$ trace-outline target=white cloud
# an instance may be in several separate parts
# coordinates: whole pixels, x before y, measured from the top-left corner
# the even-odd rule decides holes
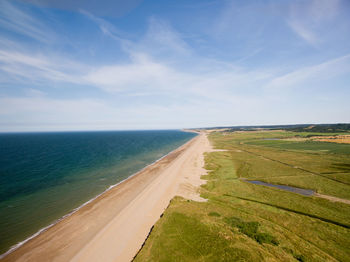
[[[242,69],[233,67],[229,64],[222,64],[214,71],[212,66],[214,61],[210,60],[205,62],[199,61],[202,72],[192,72],[189,70],[181,70],[175,67],[171,67],[163,62],[155,60],[146,54],[134,53],[130,54],[130,62],[121,64],[116,64],[105,66],[92,67],[73,61],[56,57],[52,55],[49,57],[42,55],[16,52],[14,51],[0,50],[0,71],[4,72],[0,76],[0,83],[18,82],[40,84],[44,84],[48,81],[60,83],[68,83],[93,86],[106,92],[115,94],[123,92],[128,94],[137,93],[147,94],[152,93],[156,93],[172,95],[189,94],[213,99],[215,97],[227,100],[228,95],[236,90],[241,90],[252,85],[253,83],[268,79],[270,75],[263,72],[255,71],[246,71]]]
[[[190,47],[184,40],[182,35],[170,26],[170,24],[163,20],[152,17],[149,20],[148,29],[144,37],[140,42],[135,45],[137,49],[150,54],[157,55],[166,53],[169,58],[172,54],[181,55],[189,55],[192,51]]]
[[[53,56],[48,57],[44,55],[38,54],[25,53],[7,50],[0,50],[0,71],[6,72],[6,75],[0,75],[0,83],[9,82],[11,77],[15,81],[27,82],[29,81],[38,83],[43,82],[46,80],[64,82],[77,83],[81,82],[78,72],[82,72],[88,68],[88,67],[73,61]]]
[[[172,80],[171,78],[175,73],[169,68],[159,63],[153,61],[145,55],[134,55],[132,63],[117,65],[105,66],[97,68],[86,75],[83,79],[87,82],[103,89],[109,92],[115,92],[128,90],[131,91],[147,89],[162,89],[167,87],[168,83]]]
[[[288,21],[288,24],[294,32],[307,42],[312,45],[315,46],[318,44],[319,40],[315,33],[313,32],[307,27],[302,23],[301,23],[299,19],[290,19],[292,20]]]
[[[117,17],[121,17],[129,12],[133,9],[137,7],[143,0],[131,0],[125,1],[105,0],[101,1],[91,0],[48,0],[21,0],[24,2],[28,2],[35,5],[45,7],[58,9],[67,10],[71,12],[78,11],[82,9],[86,10],[96,15],[102,16]]]
[[[290,8],[289,16],[287,20],[287,23],[294,32],[308,43],[313,46],[317,47],[323,40],[324,36],[321,32],[327,23],[331,22],[332,19],[336,19],[339,10],[340,4],[340,0],[311,0],[313,1],[301,2],[292,2]]]
[[[24,35],[36,40],[47,43],[53,40],[54,36],[51,30],[49,30],[45,24],[31,16],[24,10],[22,10],[9,1],[4,0],[0,2],[0,27],[4,28],[4,29]]]
[[[304,85],[308,81],[321,81],[346,73],[350,73],[350,54],[344,56],[321,63],[313,66],[305,67],[275,78],[270,81],[265,87],[271,88],[275,88],[298,87],[298,85]]]
[[[166,56],[168,59],[172,56],[186,56],[190,55],[192,51],[189,45],[183,40],[183,36],[171,27],[171,25],[164,20],[153,17],[149,17],[147,30],[143,36],[132,36],[120,30],[104,19],[95,16],[83,10],[79,11],[92,21],[97,24],[103,34],[115,40],[120,44],[123,51],[130,54],[132,56],[136,53],[146,53],[151,56],[156,57]],[[137,39],[133,41],[128,40],[131,38]]]
[[[162,95],[166,98],[182,96],[182,100],[189,96],[214,101],[219,101],[227,103],[238,102],[236,93],[243,93],[247,92],[249,88],[259,89],[257,84],[265,82],[271,78],[271,74],[263,71],[249,71],[233,67],[229,65],[221,65],[220,70],[211,70],[213,61],[206,64],[201,64],[203,72],[191,72],[189,69],[185,70],[169,66],[161,62],[156,61],[144,54],[134,54],[131,62],[127,64],[101,67],[94,70],[83,77],[85,82],[100,88],[108,92],[116,94],[123,92],[128,94],[139,93],[143,95],[156,94]]]
[[[126,33],[122,32],[110,23],[103,19],[92,14],[85,10],[80,10],[80,13],[84,15],[92,21],[97,24],[102,33],[120,42],[121,43],[127,44],[129,42],[123,37],[121,36],[125,34]]]

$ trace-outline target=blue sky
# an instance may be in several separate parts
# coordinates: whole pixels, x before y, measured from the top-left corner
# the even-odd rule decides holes
[[[107,130],[136,129],[164,129],[212,126],[350,122],[350,2],[346,0],[313,0],[199,1],[177,0],[142,1],[82,0],[73,1],[33,0],[13,1],[1,0],[0,5],[0,131]]]

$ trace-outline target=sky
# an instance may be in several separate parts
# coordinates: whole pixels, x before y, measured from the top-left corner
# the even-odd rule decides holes
[[[232,1],[218,0],[154,0],[150,1],[134,0],[127,1],[99,0],[0,0],[0,132],[90,130],[173,129],[218,126],[288,124],[309,123],[350,123],[350,0],[236,0]]]

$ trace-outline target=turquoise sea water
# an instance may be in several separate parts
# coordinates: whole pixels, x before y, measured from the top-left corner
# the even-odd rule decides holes
[[[0,254],[5,252],[13,245],[29,237],[42,228],[49,225],[105,190],[110,186],[119,182],[183,144],[196,135],[192,133],[173,130],[169,131],[126,131],[104,132],[77,132],[43,133],[0,134]]]

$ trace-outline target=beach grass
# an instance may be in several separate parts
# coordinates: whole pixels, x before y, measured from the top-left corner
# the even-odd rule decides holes
[[[349,156],[350,148],[340,144],[321,142],[300,141],[266,140],[273,138],[283,139],[298,136],[306,136],[302,133],[281,131],[252,131],[248,132],[213,132],[208,136],[215,148],[228,150],[208,153],[205,157],[208,174],[202,177],[208,181],[201,189],[201,196],[208,199],[208,202],[199,203],[178,197],[174,198],[162,217],[156,224],[145,244],[134,261],[350,261],[350,205],[319,198],[315,196],[305,196],[269,187],[247,183],[244,179],[265,181],[270,183],[287,185],[310,189],[320,193],[350,200],[350,160]]]

